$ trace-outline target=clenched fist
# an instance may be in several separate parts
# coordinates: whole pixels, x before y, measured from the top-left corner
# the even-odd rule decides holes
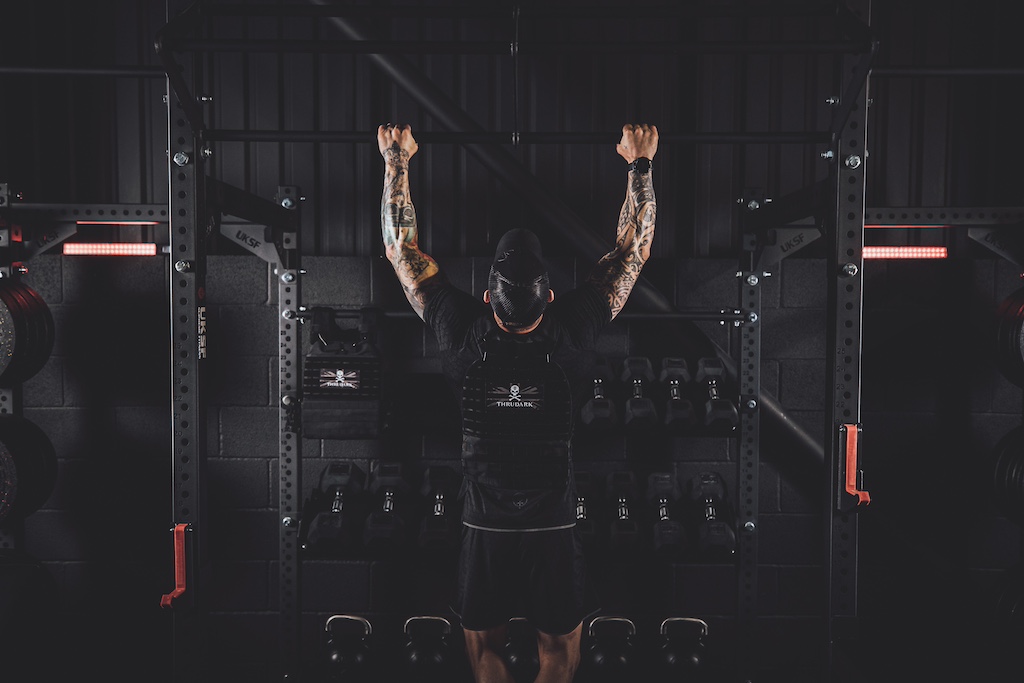
[[[654,159],[658,145],[658,131],[656,126],[645,124],[625,124],[622,129],[622,137],[615,150],[625,159],[627,163],[631,163],[638,158]]]

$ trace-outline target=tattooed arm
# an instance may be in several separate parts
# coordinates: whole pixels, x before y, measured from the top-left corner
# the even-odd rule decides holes
[[[613,319],[619,314],[631,292],[644,265],[650,256],[656,217],[656,200],[653,185],[653,170],[649,169],[647,173],[642,173],[638,170],[629,170],[625,200],[620,210],[615,247],[600,259],[588,277],[588,281],[596,286],[607,299]],[[622,128],[622,138],[615,149],[629,164],[639,158],[653,159],[658,147],[658,131],[654,125],[626,125]]]
[[[422,319],[428,298],[432,290],[444,280],[437,264],[431,257],[421,251],[418,245],[418,230],[415,208],[411,199],[408,174],[410,160],[419,148],[408,126],[388,126],[379,126],[377,134],[379,150],[385,162],[383,193],[381,203],[381,227],[386,256],[391,263],[408,300],[417,315]]]

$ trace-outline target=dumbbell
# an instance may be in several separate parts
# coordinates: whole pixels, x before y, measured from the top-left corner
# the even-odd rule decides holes
[[[679,487],[675,474],[671,472],[651,472],[648,477],[647,498],[658,516],[653,528],[653,543],[656,556],[663,558],[676,558],[683,554],[686,548],[687,537],[675,509],[680,497]]]
[[[400,462],[392,462],[376,461],[371,471],[369,490],[373,497],[370,511],[365,522],[363,538],[365,547],[372,552],[380,554],[393,554],[404,549],[407,539],[406,523],[403,516],[406,503],[405,499],[411,488]]]
[[[515,681],[534,681],[539,671],[539,655],[536,629],[523,617],[511,617],[507,623],[506,638],[504,657],[510,673]]]
[[[635,623],[626,617],[616,616],[599,616],[591,620],[586,632],[586,642],[581,659],[581,667],[587,680],[596,683],[624,683],[636,680],[634,669],[638,668],[637,646],[635,641],[636,631]]]
[[[454,469],[448,466],[431,465],[425,470],[420,492],[428,508],[421,523],[418,544],[420,548],[428,550],[450,550],[458,544],[458,521],[453,513],[459,478]]]
[[[410,617],[406,621],[403,629],[406,637],[404,648],[404,666],[408,681],[412,683],[431,683],[452,680],[454,667],[454,656],[451,638],[452,625],[450,621],[444,617],[427,615]]]
[[[690,498],[698,508],[696,530],[698,556],[702,559],[717,561],[727,560],[735,553],[736,545],[735,531],[726,519],[726,489],[724,481],[717,472],[701,472],[690,481]]]
[[[659,380],[665,387],[667,396],[663,421],[666,427],[673,431],[685,431],[696,425],[697,417],[692,401],[686,396],[684,387],[689,384],[692,378],[686,359],[679,357],[663,357]]]
[[[325,625],[323,665],[327,680],[341,682],[368,683],[375,680],[371,647],[372,633],[372,625],[366,618],[344,614],[337,614],[328,618]]]
[[[365,481],[365,473],[353,462],[340,461],[330,463],[322,470],[318,488],[311,499],[324,507],[316,512],[309,524],[303,548],[316,553],[332,553],[352,550],[359,545],[357,520],[359,503]]]
[[[703,619],[688,617],[670,617],[663,621],[660,628],[660,640],[655,660],[655,683],[668,683],[678,681],[692,681],[703,680],[698,676],[703,670],[703,662],[706,638],[708,634],[708,624]]]
[[[658,423],[658,415],[654,402],[651,397],[651,392],[654,381],[653,367],[649,358],[637,356],[631,356],[624,359],[621,380],[626,384],[629,395],[625,403],[624,424],[627,428],[636,429],[648,428],[654,426]]]
[[[575,470],[574,475],[575,487],[577,499],[576,506],[576,526],[581,535],[582,540],[586,549],[592,549],[597,545],[599,537],[595,516],[596,508],[595,503],[598,499],[597,485],[594,474],[587,470]]]
[[[702,388],[707,397],[704,408],[704,426],[712,430],[731,430],[735,428],[739,421],[737,408],[732,401],[722,396],[719,384],[725,376],[724,362],[718,357],[703,357],[698,360],[698,366],[695,377],[697,382]]]
[[[638,543],[639,530],[635,507],[637,496],[637,485],[634,473],[629,470],[617,470],[607,473],[606,494],[610,503],[614,504],[614,511],[610,527],[609,540],[609,549],[614,552],[632,551]]]
[[[583,424],[589,428],[596,429],[603,429],[616,425],[618,420],[614,403],[609,396],[610,385],[612,380],[612,371],[606,359],[602,356],[596,361],[592,375],[592,397],[582,406],[580,418]]]

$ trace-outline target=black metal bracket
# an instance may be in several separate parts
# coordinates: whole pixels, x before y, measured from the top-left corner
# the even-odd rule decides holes
[[[745,240],[744,248],[752,254],[753,270],[761,270],[774,265],[820,238],[822,234],[820,227],[824,220],[824,205],[827,200],[827,180],[823,180],[777,199],[749,199],[746,192],[743,199],[738,201],[741,210],[740,221]],[[791,225],[809,217],[813,218],[813,222]]]
[[[218,225],[219,232],[226,238],[239,245],[268,263],[284,265],[290,263],[290,250],[284,250],[285,235],[295,233],[298,229],[298,193],[295,187],[280,188],[278,197],[272,202],[217,180],[207,178],[207,195],[211,214]],[[224,224],[219,221],[219,215],[229,215],[249,221],[253,224]]]
[[[162,65],[171,89],[177,97],[181,109],[188,121],[194,134],[201,138],[206,128],[201,110],[183,75],[183,67],[174,57],[173,53],[182,39],[198,26],[201,15],[201,4],[198,0],[191,5],[157,31],[154,46]]]
[[[872,40],[870,50],[857,58],[855,65],[843,67],[852,70],[849,79],[841,78],[846,85],[839,100],[834,106],[830,127],[832,134],[833,153],[835,157],[834,162],[839,163],[842,150],[838,148],[838,138],[846,125],[852,111],[858,100],[858,96],[865,88],[874,58],[877,53],[879,45],[878,40]],[[851,58],[846,58],[843,63],[849,62]],[[866,100],[863,104],[867,108]]]

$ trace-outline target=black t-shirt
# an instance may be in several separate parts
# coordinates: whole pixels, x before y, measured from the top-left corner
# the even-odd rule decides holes
[[[592,285],[584,285],[555,299],[547,308],[540,324],[530,335],[542,335],[553,345],[552,360],[563,369],[573,389],[573,416],[577,415],[579,406],[589,390],[597,337],[612,318],[607,301]],[[424,312],[424,319],[435,335],[444,374],[456,396],[461,410],[463,380],[469,367],[480,358],[479,340],[488,332],[497,328],[490,306],[477,298],[448,284],[432,296]],[[468,525],[488,529],[507,529],[526,530],[570,526],[575,522],[575,494],[570,477],[569,487],[563,492],[519,492],[486,490],[468,481],[463,482],[463,522]]]

